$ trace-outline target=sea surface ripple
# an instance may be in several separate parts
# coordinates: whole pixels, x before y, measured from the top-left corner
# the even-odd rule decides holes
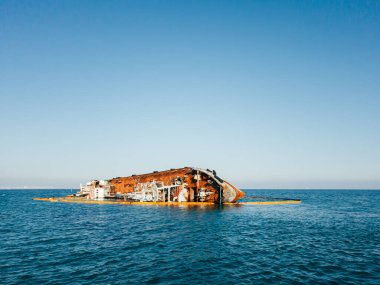
[[[0,190],[0,284],[225,284],[380,284],[380,191],[252,190],[245,191],[249,195],[256,195],[302,199],[300,205],[200,207],[173,207],[75,204],[34,201],[32,197],[47,197],[68,195],[71,190]]]

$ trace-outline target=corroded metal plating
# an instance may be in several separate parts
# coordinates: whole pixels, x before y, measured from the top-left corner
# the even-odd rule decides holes
[[[183,167],[185,168],[172,169],[164,171],[156,171],[151,173],[138,175],[133,175],[126,177],[118,177],[108,180],[99,181],[95,179],[85,185],[76,196],[84,196],[90,199],[122,199],[126,201],[153,202],[186,202],[223,203],[233,203],[245,196],[243,192],[231,184],[217,176],[216,172],[211,170],[191,167]]]

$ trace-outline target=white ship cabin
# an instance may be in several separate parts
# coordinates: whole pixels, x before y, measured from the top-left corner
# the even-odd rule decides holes
[[[77,193],[77,196],[86,196],[88,200],[89,199],[93,199],[102,200],[110,196],[111,192],[111,188],[108,181],[106,180],[97,181],[99,180],[94,180],[90,182],[88,182],[83,188],[81,185],[81,189],[79,193]]]
[[[104,200],[105,197],[109,197],[110,195],[110,189],[109,187],[105,188],[97,187],[91,189],[88,197],[89,199]]]

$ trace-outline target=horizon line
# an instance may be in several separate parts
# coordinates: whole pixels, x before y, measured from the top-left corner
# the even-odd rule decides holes
[[[244,187],[239,189],[244,190],[372,190],[379,191],[380,189],[380,188],[248,188]],[[81,190],[78,188],[74,188],[48,187],[0,187],[0,190]]]

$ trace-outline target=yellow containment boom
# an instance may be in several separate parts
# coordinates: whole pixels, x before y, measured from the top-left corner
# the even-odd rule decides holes
[[[70,203],[93,204],[108,204],[131,205],[157,206],[208,206],[212,205],[214,206],[217,204],[210,202],[146,202],[115,200],[95,200],[83,198],[68,196],[70,197],[63,197],[41,198],[33,198],[33,200],[41,201],[56,202]],[[232,205],[238,206],[245,205],[274,205],[293,204],[297,204],[301,203],[301,200],[295,200],[285,199],[287,200],[265,201],[251,201],[249,202],[223,203],[223,205],[233,206]]]

